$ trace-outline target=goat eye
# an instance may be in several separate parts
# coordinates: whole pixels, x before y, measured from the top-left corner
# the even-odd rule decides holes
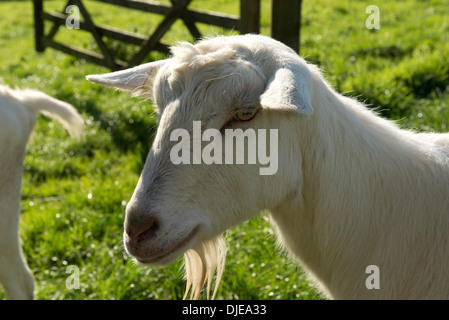
[[[238,111],[236,115],[236,120],[243,121],[248,121],[252,119],[256,114],[257,113],[257,109],[255,108],[251,109],[247,109]]]

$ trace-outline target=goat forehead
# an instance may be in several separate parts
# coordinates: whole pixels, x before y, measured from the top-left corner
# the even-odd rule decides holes
[[[226,115],[235,111],[239,104],[251,102],[264,88],[265,79],[247,62],[230,60],[220,61],[211,61],[206,65],[194,67],[186,64],[168,69],[159,77],[155,92],[155,101],[161,114],[167,112],[171,117],[175,116],[184,118],[186,120],[200,120],[222,114]]]

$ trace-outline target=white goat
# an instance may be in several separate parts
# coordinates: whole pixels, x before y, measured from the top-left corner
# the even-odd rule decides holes
[[[184,43],[172,48],[172,58],[109,74],[88,76],[91,81],[140,94],[153,95],[159,118],[159,128],[137,186],[126,210],[124,242],[128,252],[140,262],[147,264],[165,264],[173,262],[181,253],[186,252],[187,291],[192,284],[192,294],[197,298],[206,281],[210,289],[210,280],[218,266],[217,283],[223,271],[224,249],[220,235],[227,229],[256,215],[263,209],[268,209],[279,240],[312,275],[330,299],[382,299],[449,298],[449,134],[420,134],[399,129],[394,123],[381,118],[356,100],[339,95],[324,80],[317,67],[307,63],[285,45],[263,36],[247,35],[206,39],[195,45]],[[175,128],[191,129],[194,120],[201,120],[205,128],[277,129],[279,134],[279,169],[275,175],[259,175],[258,165],[232,165],[173,165],[168,157],[174,144],[169,137]],[[367,266],[377,266],[379,284],[374,288],[366,284],[374,274],[366,273]]]
[[[0,283],[4,286],[8,299],[32,299],[34,295],[34,282],[32,274],[22,254],[18,232],[20,212],[21,188],[23,164],[26,144],[36,121],[36,116],[40,112],[59,119],[70,133],[76,137],[80,137],[83,121],[74,108],[68,104],[50,97],[43,93],[31,90],[13,90],[0,84]]]

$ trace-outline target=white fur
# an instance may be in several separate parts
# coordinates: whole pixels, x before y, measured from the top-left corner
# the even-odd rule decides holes
[[[34,281],[31,273],[22,254],[18,232],[20,213],[22,170],[26,144],[34,126],[37,113],[42,112],[60,120],[73,136],[80,137],[83,121],[74,108],[68,104],[50,97],[43,93],[31,90],[13,90],[0,84],[0,283],[4,286],[8,299],[32,299],[34,295]]]
[[[140,179],[126,212],[124,241],[128,252],[140,262],[150,264],[168,264],[186,252],[187,286],[193,285],[194,297],[198,297],[203,283],[210,282],[215,266],[221,267],[224,259],[223,245],[213,245],[225,230],[254,216],[264,209],[268,209],[280,243],[309,271],[330,298],[343,299],[384,299],[449,298],[449,134],[420,134],[400,129],[390,121],[383,119],[356,100],[339,95],[325,81],[316,67],[307,63],[283,44],[263,36],[246,35],[205,39],[194,46],[184,43],[172,48],[173,56],[164,63],[151,63],[116,74],[89,76],[90,81],[147,95],[153,94],[159,118],[159,128]],[[232,123],[233,128],[279,129],[279,170],[274,176],[259,176],[257,165],[172,165],[168,155],[174,143],[169,140],[170,132],[177,128],[191,129],[193,120],[201,120],[205,128],[221,128],[243,105],[258,105],[260,112],[252,121]],[[378,265],[380,273],[380,289],[368,289],[365,284],[368,265]],[[134,79],[132,88],[117,83]]]

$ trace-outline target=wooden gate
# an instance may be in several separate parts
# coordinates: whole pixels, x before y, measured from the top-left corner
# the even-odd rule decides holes
[[[137,0],[94,0],[96,1],[157,14],[163,15],[164,19],[158,25],[152,35],[147,36],[101,25],[96,25],[92,19],[82,0],[69,0],[62,12],[45,12],[43,6],[43,0],[34,0],[35,40],[35,47],[38,52],[44,51],[46,47],[50,47],[106,67],[112,70],[122,69],[140,64],[152,50],[168,53],[168,46],[160,41],[163,36],[177,19],[181,19],[195,40],[203,37],[194,23],[203,23],[229,29],[238,30],[242,33],[259,33],[260,0],[241,0],[241,8],[244,18],[215,12],[205,12],[187,9],[192,0],[170,0],[171,5],[167,5],[156,2]],[[83,18],[79,23],[79,29],[90,32],[102,53],[98,53],[58,42],[53,39],[61,25],[64,26],[68,17],[64,9],[72,5],[77,6],[80,14]],[[117,59],[105,43],[104,37],[139,46],[138,52],[128,61]],[[53,26],[47,34],[43,33],[45,20],[53,22]]]

